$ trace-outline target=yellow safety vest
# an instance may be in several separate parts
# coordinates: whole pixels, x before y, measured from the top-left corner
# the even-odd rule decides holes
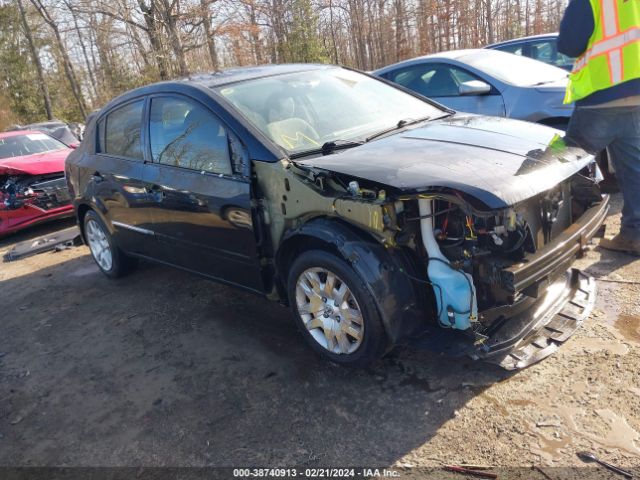
[[[594,93],[614,86],[627,81],[640,78],[640,0],[590,0],[594,16],[595,27],[586,51],[576,61],[570,77],[565,99],[565,103],[570,103],[584,98]]]

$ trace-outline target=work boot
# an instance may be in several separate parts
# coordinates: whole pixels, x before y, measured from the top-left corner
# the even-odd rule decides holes
[[[636,256],[640,256],[640,237],[631,236],[624,233],[620,233],[611,239],[603,238],[598,245],[602,248],[609,250],[622,252]]]

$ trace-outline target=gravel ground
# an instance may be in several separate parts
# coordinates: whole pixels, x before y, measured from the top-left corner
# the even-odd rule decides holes
[[[597,307],[584,326],[553,357],[513,375],[491,365],[406,349],[397,350],[366,370],[341,369],[321,361],[303,343],[287,310],[273,303],[175,270],[144,264],[133,275],[119,281],[110,281],[99,272],[85,246],[0,264],[0,300],[3,307],[0,343],[0,465],[25,466],[329,466],[360,465],[430,467],[466,462],[497,466],[569,467],[583,465],[574,453],[586,449],[619,466],[640,466],[640,305],[640,259],[592,248],[578,265],[600,280]],[[1,241],[0,256],[17,241],[44,233],[42,228]],[[607,219],[608,235],[619,229],[619,199],[614,200],[615,212]]]

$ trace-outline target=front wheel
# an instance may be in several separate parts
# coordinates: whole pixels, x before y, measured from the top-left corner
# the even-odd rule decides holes
[[[302,253],[294,262],[289,272],[288,293],[297,324],[306,340],[314,350],[335,363],[360,366],[365,365],[382,356],[387,346],[387,339],[375,301],[364,282],[357,274],[350,265],[340,258],[328,252],[316,250]]]
[[[94,211],[88,211],[84,218],[84,231],[86,240],[92,255],[96,263],[102,272],[109,277],[113,278],[117,278],[129,273],[135,265],[135,259],[126,256],[115,244],[111,235],[101,219]]]

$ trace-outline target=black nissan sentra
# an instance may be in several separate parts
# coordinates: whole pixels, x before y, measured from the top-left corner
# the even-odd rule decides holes
[[[591,154],[565,145],[552,128],[512,120],[457,113],[403,88],[349,69],[320,65],[281,65],[232,70],[139,88],[114,99],[92,118],[81,146],[68,157],[65,170],[82,235],[100,269],[113,279],[130,272],[139,258],[173,266],[289,304],[308,345],[334,363],[364,365],[397,345],[410,343],[496,363],[508,369],[522,368],[553,353],[577,328],[593,307],[594,281],[570,266],[601,226],[608,209],[608,200],[598,189],[600,174]]]

